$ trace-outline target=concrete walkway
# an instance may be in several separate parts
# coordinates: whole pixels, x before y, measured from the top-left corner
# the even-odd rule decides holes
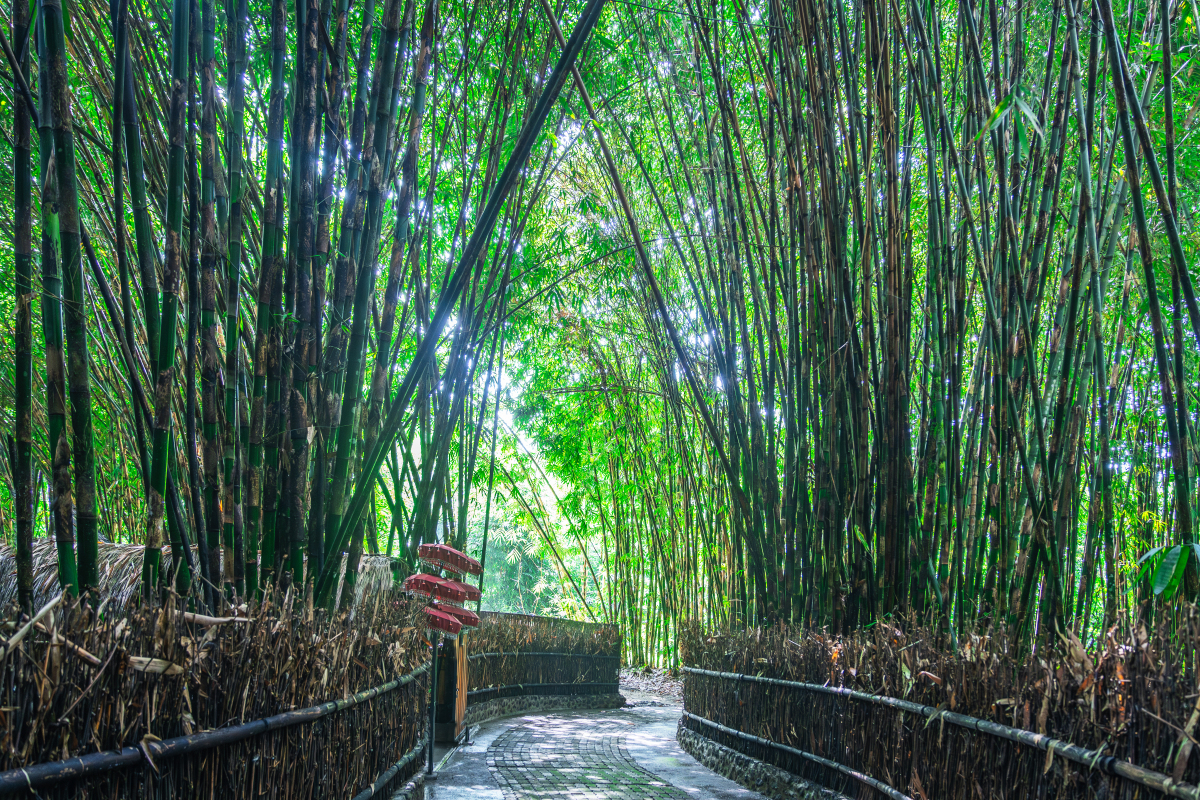
[[[681,750],[675,738],[681,707],[677,702],[624,688],[620,691],[633,705],[614,710],[553,712],[516,716],[485,723],[472,731],[472,743],[447,753],[436,779],[426,784],[427,800],[705,800],[762,800],[761,796],[711,772]]]

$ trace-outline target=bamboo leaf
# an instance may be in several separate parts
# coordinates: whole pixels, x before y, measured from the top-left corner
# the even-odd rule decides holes
[[[1022,113],[1030,126],[1037,134],[1039,138],[1043,138],[1043,133],[1038,121],[1038,113],[1014,90],[1013,98],[1018,108]]]
[[[870,547],[861,530],[856,527],[854,530],[855,535],[858,540],[862,545],[864,549],[869,551]]]
[[[992,112],[984,126],[972,142],[972,144],[978,143],[983,137],[983,136],[999,127],[1012,108],[1015,97],[1015,93],[1011,92],[1000,101]]]
[[[1138,559],[1136,563],[1140,565],[1157,554],[1166,549],[1165,546],[1159,546],[1147,551],[1143,556]]]
[[[1184,552],[1183,546],[1175,546],[1167,550],[1156,570],[1154,576],[1152,589],[1156,596],[1163,594],[1173,582],[1177,569],[1186,563],[1186,558],[1181,558]]]

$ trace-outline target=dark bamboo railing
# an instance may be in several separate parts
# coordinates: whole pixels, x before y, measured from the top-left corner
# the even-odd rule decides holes
[[[385,771],[368,787],[358,794],[354,796],[353,800],[366,800],[379,794],[388,788],[402,772],[406,774],[412,770],[405,770],[415,763],[419,763],[419,759],[426,753],[428,746],[428,736],[426,735],[419,740],[399,761]]]
[[[883,782],[831,760],[776,742],[731,728],[684,711],[682,718],[743,741],[752,743],[781,752],[790,754],[838,772],[895,800],[913,800],[910,797],[888,786]]]
[[[919,794],[942,797],[974,796],[981,776],[978,771],[961,769],[967,762],[977,765],[1000,752],[1003,771],[998,783],[1012,789],[1019,787],[1023,796],[1077,796],[1065,788],[1072,782],[1063,768],[1049,778],[1056,756],[1076,766],[1082,776],[1099,773],[1108,785],[1104,797],[1144,796],[1145,790],[1183,800],[1200,800],[1200,788],[1095,750],[1084,748],[1049,736],[902,699],[831,686],[685,666],[684,727],[743,753],[836,788],[830,776],[848,777],[895,800],[908,797],[869,773],[897,773],[878,757],[888,750],[853,746],[861,738],[888,739],[886,732],[899,727],[909,742],[910,771],[901,775],[919,786],[923,774],[927,785]],[[941,746],[947,724],[964,733],[967,739],[952,736],[947,746],[922,747],[923,734],[931,728]],[[825,749],[830,754],[841,753],[842,761],[818,755],[778,739],[803,739],[808,736],[810,750]],[[792,720],[790,737],[775,734],[777,739],[755,735],[746,729],[768,732],[780,731],[779,718]],[[900,718],[881,718],[870,710],[870,706],[920,718],[910,727]],[[942,791],[935,794],[928,788],[932,778],[939,781]],[[817,766],[816,771],[795,767],[800,761]],[[822,697],[835,701],[832,705],[815,702]],[[808,698],[797,704],[796,695]]]
[[[484,612],[479,629],[470,633],[468,640],[469,678],[467,697],[468,706],[504,697],[527,695],[599,695],[616,693],[619,685],[621,637],[615,626],[528,615]]]
[[[150,767],[157,773],[163,768],[170,769],[167,760],[212,750],[295,726],[312,724],[323,718],[343,712],[410,685],[430,669],[427,662],[406,675],[343,699],[284,713],[234,726],[158,741],[143,740],[138,746],[125,747],[118,751],[101,752],[0,772],[0,795],[42,789],[69,781],[77,781],[125,767]],[[381,775],[361,797],[369,797],[395,778],[415,757],[425,740],[423,735],[420,742],[399,762]],[[429,692],[425,683],[419,683],[411,689],[418,699]],[[418,726],[425,717],[419,713],[416,718]]]
[[[348,619],[294,614],[293,595],[271,597],[246,615],[214,617],[186,612],[186,605],[129,607],[100,617],[83,601],[54,600],[23,627],[10,620],[17,633],[0,644],[0,717],[8,745],[0,749],[0,796],[15,793],[45,798],[105,797],[286,798],[347,798],[364,791],[385,792],[414,773],[418,765],[404,758],[424,739],[429,690],[427,654],[415,624],[420,607],[398,593],[386,593]]]

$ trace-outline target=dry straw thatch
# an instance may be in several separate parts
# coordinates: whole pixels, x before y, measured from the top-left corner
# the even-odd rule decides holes
[[[1088,652],[1071,636],[1060,647],[1030,656],[1010,650],[1006,635],[970,636],[954,654],[936,645],[937,635],[913,627],[906,633],[885,624],[849,637],[833,637],[782,627],[731,635],[709,635],[693,626],[681,635],[685,664],[703,669],[769,677],[890,696],[1051,736],[1194,784],[1200,783],[1200,753],[1191,752],[1200,714],[1197,661],[1200,650],[1200,620],[1193,608],[1174,624],[1155,627],[1163,633],[1149,635],[1141,628],[1125,638],[1111,632],[1101,648]],[[714,722],[833,760],[881,780],[913,797],[965,800],[1000,798],[1145,798],[1162,796],[1138,785],[1013,742],[865,702],[800,689],[688,674],[685,681],[685,710]],[[874,791],[809,761],[715,732],[689,720],[687,726],[722,743],[854,796],[875,797]]]
[[[137,593],[140,586],[144,546],[100,542],[98,559],[100,582],[100,599],[110,608],[123,609]],[[35,538],[33,542],[33,606],[38,609],[61,592],[57,571],[58,561],[55,541],[50,538]],[[0,608],[6,608],[17,600],[16,558],[9,545],[0,542]],[[170,547],[163,549],[162,563],[164,574],[171,574],[173,561]]]
[[[420,608],[396,591],[377,592],[353,614],[311,615],[290,595],[272,596],[253,610],[248,620],[211,625],[185,617],[180,600],[165,609],[148,607],[98,617],[84,603],[72,603],[46,619],[45,631],[35,630],[0,665],[0,771],[136,745],[140,742],[220,729],[350,696],[407,675],[429,658],[417,617]],[[41,793],[41,797],[280,797],[347,797],[363,789],[417,743],[422,735],[428,684],[422,679],[319,720],[155,764],[122,768],[80,781],[62,783]],[[416,766],[396,776],[398,786]],[[81,650],[93,655],[100,665],[90,663]]]

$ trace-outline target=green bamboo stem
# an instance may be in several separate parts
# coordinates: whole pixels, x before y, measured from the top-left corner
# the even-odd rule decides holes
[[[62,282],[59,268],[61,249],[52,124],[53,115],[49,91],[38,94],[41,103],[38,125],[41,185],[41,218],[42,324],[45,349],[45,379],[47,390],[48,445],[52,471],[51,516],[56,545],[59,585],[65,593],[76,594],[79,586],[76,557],[74,547],[73,502],[70,468],[70,447],[66,433],[66,394],[62,315]],[[44,14],[39,13],[37,36],[39,59],[39,85],[48,86],[49,80],[48,39]]]
[[[79,203],[74,140],[71,121],[71,97],[61,0],[46,0],[42,6],[46,35],[46,50],[49,66],[49,91],[52,107],[63,281],[63,293],[65,308],[64,331],[67,342],[68,381],[72,434],[72,455],[74,470],[74,497],[78,545],[77,563],[81,592],[98,588],[98,524],[96,503],[95,460],[90,371],[87,346],[87,314],[81,257]]]
[[[134,322],[133,299],[133,282],[129,271],[128,234],[125,213],[123,153],[124,149],[124,93],[128,61],[127,2],[117,0],[111,4],[115,40],[112,94],[112,147],[113,211],[115,232],[114,243],[117,258],[122,310],[121,320],[125,334],[125,345],[131,354],[137,352]],[[134,419],[139,457],[138,465],[144,485],[148,483],[150,468],[144,420],[141,415],[134,413]]]
[[[267,395],[268,375],[273,383],[278,381],[277,346],[274,334],[282,292],[280,254],[283,210],[281,184],[283,124],[283,78],[286,38],[286,15],[283,0],[273,0],[271,10],[271,86],[267,129],[268,149],[267,170],[263,185],[264,201],[263,231],[257,300],[256,326],[253,357],[253,382],[249,439],[249,495],[247,499],[247,541],[261,541],[260,592],[273,583],[275,552],[274,525],[274,500],[278,454],[273,431],[268,435],[269,404],[276,398]],[[266,493],[272,494],[269,516],[262,513]],[[264,441],[269,445],[264,456]]]
[[[17,596],[19,606],[25,614],[33,614],[33,554],[34,494],[32,464],[32,396],[33,374],[32,285],[33,258],[32,247],[32,152],[29,108],[22,102],[16,102],[13,112],[14,235],[14,253],[16,325],[14,335],[15,365],[15,439],[13,471],[16,526]],[[13,41],[23,41],[30,32],[29,3],[24,0],[14,0],[12,8]],[[27,58],[17,65],[22,73],[13,76],[13,97],[17,97],[22,76],[27,83],[31,75]]]
[[[228,6],[231,11],[228,27],[231,44],[231,63],[227,93],[229,98],[229,124],[226,143],[230,199],[227,234],[228,245],[226,267],[225,371],[226,383],[224,410],[226,427],[225,438],[225,481],[227,486],[232,486],[234,514],[241,516],[243,498],[241,481],[234,481],[235,452],[240,435],[236,430],[240,422],[239,393],[241,369],[240,352],[240,293],[243,250],[243,197],[246,189],[243,185],[244,116],[246,59],[246,35],[249,15],[248,0],[231,0]],[[256,597],[258,587],[258,530],[252,525],[246,532],[241,561],[245,586],[239,586],[239,592],[248,597]]]
[[[310,436],[308,405],[309,362],[308,347],[317,334],[312,325],[312,281],[316,228],[316,155],[320,120],[317,110],[320,17],[316,0],[307,0],[302,27],[298,28],[298,46],[303,52],[303,73],[297,76],[298,104],[295,172],[299,182],[295,212],[297,216],[294,295],[295,321],[290,332],[292,383],[288,406],[291,447],[291,481],[288,494],[291,552],[291,567],[296,584],[300,585],[303,578],[302,550],[307,538],[307,518]]]
[[[215,15],[214,0],[202,0],[200,31],[192,31],[192,38],[199,36],[198,69],[200,76],[200,196],[199,200],[201,347],[200,365],[206,536],[210,560],[209,572],[228,594],[234,577],[232,541],[223,540],[223,532],[232,535],[232,516],[225,504],[221,466],[223,451],[232,444],[223,440],[221,425],[221,401],[217,384],[221,366],[218,345],[217,293],[218,273],[225,275],[228,271],[217,269],[221,251],[217,217],[216,190],[218,163],[216,133],[216,102]]]
[[[142,574],[143,592],[148,597],[152,597],[159,581],[160,551],[163,543],[164,497],[170,465],[171,407],[174,390],[174,368],[181,262],[184,257],[182,238],[186,124],[185,111],[187,96],[190,10],[187,0],[174,0],[172,18],[171,68],[172,86],[170,101],[169,124],[170,128],[166,228],[166,260],[163,276],[163,295],[159,350],[155,390],[151,485],[149,490],[150,512]]]

